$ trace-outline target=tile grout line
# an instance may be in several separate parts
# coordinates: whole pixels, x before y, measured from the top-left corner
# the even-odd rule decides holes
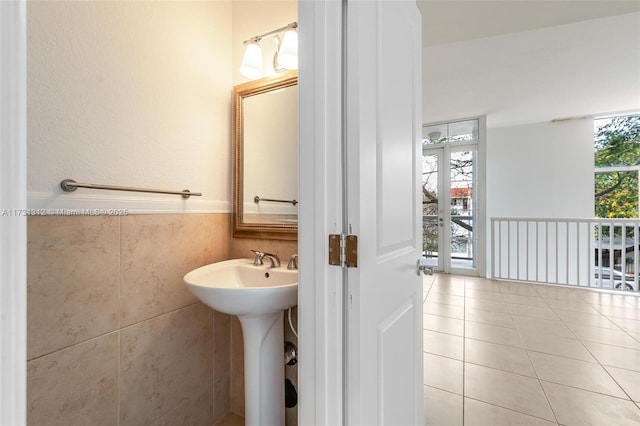
[[[632,398],[613,377],[607,368],[591,352],[586,346],[586,342],[590,340],[584,340],[578,336],[576,332],[568,326],[566,321],[557,314],[556,310],[550,304],[550,299],[557,300],[553,297],[546,297],[538,291],[537,286],[532,286],[527,289],[533,289],[535,294],[504,293],[505,289],[499,286],[499,294],[514,294],[519,296],[532,297],[538,297],[543,305],[529,305],[522,303],[516,303],[527,306],[542,307],[550,310],[562,326],[567,328],[571,336],[573,336],[572,340],[576,340],[580,341],[580,345],[586,349],[587,353],[589,353],[593,360],[591,364],[598,365],[606,371],[608,376],[614,381],[618,387],[628,398],[623,398],[589,389],[585,389],[580,387],[547,380],[540,379],[539,373],[530,355],[533,353],[538,353],[547,354],[547,352],[534,350],[529,350],[525,344],[522,332],[524,330],[516,324],[514,320],[515,313],[510,311],[505,313],[512,321],[518,334],[522,341],[523,345],[522,349],[525,350],[526,354],[535,374],[535,377],[528,376],[510,371],[502,370],[499,368],[478,365],[487,368],[535,379],[538,383],[540,389],[542,390],[549,407],[554,416],[556,425],[561,425],[555,411],[543,386],[542,383],[549,383],[599,395],[612,398],[623,401],[631,401],[636,407],[640,408],[639,403]],[[466,342],[467,336],[466,323],[467,319],[466,315],[467,303],[467,284],[466,279],[463,286],[464,290],[463,308],[464,312],[462,316],[463,318],[463,353],[462,357],[463,363],[463,372],[462,395],[463,399],[462,408],[463,412],[462,414],[463,424],[465,419],[464,414],[466,395],[464,376],[466,372]],[[477,400],[485,404],[492,405],[520,414],[532,417],[539,417],[534,415],[516,410],[512,408],[506,407],[483,401]],[[580,297],[580,301],[594,309],[597,314],[613,322],[608,315],[604,315],[600,310],[586,300]],[[637,341],[628,329],[624,329],[616,323],[612,323],[617,327],[618,331],[623,331],[626,335]],[[606,343],[594,342],[596,343],[614,347],[618,347],[633,350],[638,350],[633,348],[629,348],[625,346],[613,345]],[[553,353],[548,353],[548,355],[570,360],[576,359]],[[459,336],[448,332],[437,330],[429,330],[429,331],[447,335]],[[502,346],[513,347],[514,346],[488,341],[485,342]],[[489,326],[493,326],[503,328],[511,328],[502,326],[495,324],[486,323],[481,323]],[[431,355],[456,360],[458,359],[436,354]],[[447,318],[452,318],[444,315],[434,314],[432,315]],[[428,296],[433,287],[430,287],[427,293]],[[619,306],[611,306],[614,311]],[[424,303],[426,303],[428,297],[424,297]],[[484,342],[486,340],[478,339],[472,339]],[[444,390],[443,391],[455,394],[456,393]],[[628,309],[627,305],[621,308]],[[468,398],[471,400],[475,400],[475,398]],[[439,388],[432,386],[432,388],[439,389]],[[441,301],[436,301],[433,303],[438,303]],[[477,364],[469,362],[475,366]],[[547,418],[543,420],[549,421]],[[557,299],[562,301],[562,298]],[[603,328],[601,327],[593,327],[596,328]],[[453,318],[457,320],[460,318]],[[584,360],[577,360],[584,362]],[[489,312],[493,312],[491,309]]]
[[[640,405],[635,401],[618,381],[613,376],[606,367],[606,365],[601,363],[601,362],[591,351],[584,343],[580,338],[581,345],[582,344],[590,355],[595,359],[597,363],[613,381],[628,398],[628,400],[632,402],[638,409],[640,409]],[[609,366],[615,368],[620,368],[622,367],[617,367]],[[633,369],[628,371],[634,371]],[[609,345],[612,346],[614,345]]]
[[[542,381],[533,361],[532,360],[529,351],[529,349],[525,347],[526,353],[537,377],[538,383],[553,414],[557,424],[560,424],[556,411],[551,403],[546,391],[543,385],[542,386]],[[539,296],[544,302],[547,307],[552,311],[555,317],[566,327],[566,325],[562,319],[556,314],[552,307],[548,304],[546,300],[540,293],[536,287],[536,292]],[[576,334],[571,329],[567,327],[574,336]],[[521,335],[523,342],[524,344],[524,339]],[[519,334],[520,332],[519,328],[518,330]]]
[[[532,414],[526,413],[521,412],[514,409],[491,402],[484,401],[476,398],[468,397],[467,396],[468,399],[482,403],[488,405],[506,410],[522,415],[542,420],[551,424],[553,424],[553,421]],[[556,424],[561,425],[560,423],[556,422]],[[501,426],[499,425],[491,425],[494,426]],[[501,425],[504,426],[506,425]]]
[[[122,369],[121,360],[122,349],[121,342],[121,332],[122,320],[121,316],[122,310],[122,296],[121,298],[122,289],[122,218],[118,216],[118,269],[119,273],[118,282],[118,325],[117,348],[118,351],[117,356],[117,372],[116,376],[117,396],[117,414],[116,425],[120,426],[121,418],[121,367]]]
[[[482,366],[483,367],[493,369],[499,371],[517,375],[526,378],[535,379],[543,393],[550,409],[554,417],[556,425],[560,423],[559,422],[557,416],[542,386],[534,365],[529,355],[528,349],[524,343],[524,339],[516,322],[513,317],[514,313],[510,312],[504,313],[509,316],[514,325],[523,345],[520,349],[524,350],[536,376],[535,378],[523,374],[517,373],[510,371],[502,370],[494,367]],[[478,401],[482,402],[515,412],[519,414],[533,417],[542,419],[546,421],[550,421],[548,419],[544,419],[541,417],[531,415],[531,414],[516,410],[512,408],[505,407],[479,400]],[[514,346],[504,345],[493,342],[487,342],[503,346],[518,348]],[[499,287],[500,293],[501,295],[505,295],[504,294],[501,287]],[[508,303],[510,302],[503,301],[503,303]]]
[[[523,344],[523,348],[526,354],[530,364],[533,370],[536,375],[536,380],[538,385],[544,396],[550,410],[554,417],[556,424],[559,424],[559,420],[555,411],[543,386],[537,371],[533,362],[530,356],[525,340],[517,323],[514,319],[513,315],[510,311],[509,314],[516,327],[516,330]],[[540,297],[548,308],[551,309],[544,298]],[[536,295],[540,296],[538,292],[534,287]]]
[[[635,401],[633,399],[623,387],[613,376],[606,367],[595,355],[587,346],[583,340],[568,326],[562,318],[559,318],[563,325],[572,333],[584,348],[591,356],[605,373],[609,376],[618,387],[628,398],[636,407],[640,409],[640,405]],[[564,384],[559,384],[561,385],[599,394],[602,393],[593,391]],[[596,307],[588,303],[586,303],[598,312],[602,316],[609,319],[606,315],[602,314]],[[613,395],[601,394],[604,395],[614,397]],[[609,345],[612,346],[618,347],[620,346],[614,345]],[[551,308],[554,313],[555,315],[555,310]],[[603,343],[595,342],[594,343],[602,344]],[[554,383],[553,381],[548,383]],[[618,325],[614,323],[616,326]]]
[[[578,390],[599,395],[606,397],[629,402],[629,401],[633,402],[633,400],[624,398],[601,392],[593,390],[582,388],[574,385],[570,385],[565,383],[556,382],[549,380],[538,379],[542,382],[551,384],[565,387]]]
[[[463,282],[463,289],[464,293],[463,302],[463,333],[462,340],[463,338],[462,347],[463,351],[462,352],[462,425],[465,426],[465,409],[466,401],[465,403],[466,395],[465,389],[466,375],[466,300],[466,292],[467,288],[466,277]]]
[[[58,348],[48,352],[29,359],[28,358],[27,362],[41,358],[55,353],[61,351],[71,348],[77,345],[83,344],[97,339],[102,338],[114,333],[119,333],[124,330],[128,329],[139,324],[158,318],[165,315],[171,314],[184,309],[191,307],[195,305],[202,304],[199,300],[194,302],[169,311],[160,313],[151,317],[145,319],[131,324],[124,327],[111,330],[104,333],[81,340],[77,341],[73,343],[60,348]]]

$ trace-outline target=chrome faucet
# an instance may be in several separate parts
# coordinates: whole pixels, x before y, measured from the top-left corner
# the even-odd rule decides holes
[[[298,269],[298,256],[297,254],[293,254],[290,258],[287,267],[287,269],[292,270]]]
[[[272,268],[280,267],[281,264],[277,254],[273,254],[254,250],[250,250],[255,254],[254,263],[252,263],[256,266],[260,266],[264,264],[262,259],[266,258],[270,260]]]
[[[271,262],[271,267],[274,268],[282,266],[279,258],[277,255],[277,252],[276,254],[264,253],[264,257],[270,260]]]

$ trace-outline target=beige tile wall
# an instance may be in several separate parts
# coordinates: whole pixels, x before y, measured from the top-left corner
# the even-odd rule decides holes
[[[284,264],[297,249],[297,242],[230,238],[230,214],[167,214],[161,215],[42,217],[29,217],[28,224],[28,420],[29,426],[50,425],[113,425],[174,424],[211,425],[230,411],[244,415],[244,384],[242,330],[237,319],[214,311],[199,303],[183,284],[182,278],[185,273],[199,266],[226,259],[251,256],[250,249],[278,253]],[[287,425],[294,424],[296,410],[288,409]],[[297,377],[297,371],[287,367],[288,377]]]
[[[187,290],[181,276],[195,267],[229,258],[230,252],[229,214],[177,214],[173,215],[143,215],[116,217],[29,217],[28,225],[28,425],[103,425],[185,424],[210,426],[231,409],[230,385],[231,381],[230,318],[199,303]]]

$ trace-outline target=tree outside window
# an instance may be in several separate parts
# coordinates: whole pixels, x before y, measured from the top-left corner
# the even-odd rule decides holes
[[[638,178],[640,167],[640,115],[628,115],[594,120],[595,134],[594,148],[595,172],[595,217],[606,218],[639,218]]]

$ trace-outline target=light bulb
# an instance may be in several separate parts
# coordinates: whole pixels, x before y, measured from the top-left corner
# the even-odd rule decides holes
[[[278,54],[278,64],[285,69],[294,70],[298,69],[298,36],[297,31],[290,29],[285,32],[280,47]]]
[[[240,68],[240,73],[245,77],[249,79],[258,79],[263,76],[262,63],[262,52],[261,48],[257,42],[252,42],[246,45],[245,51]]]

